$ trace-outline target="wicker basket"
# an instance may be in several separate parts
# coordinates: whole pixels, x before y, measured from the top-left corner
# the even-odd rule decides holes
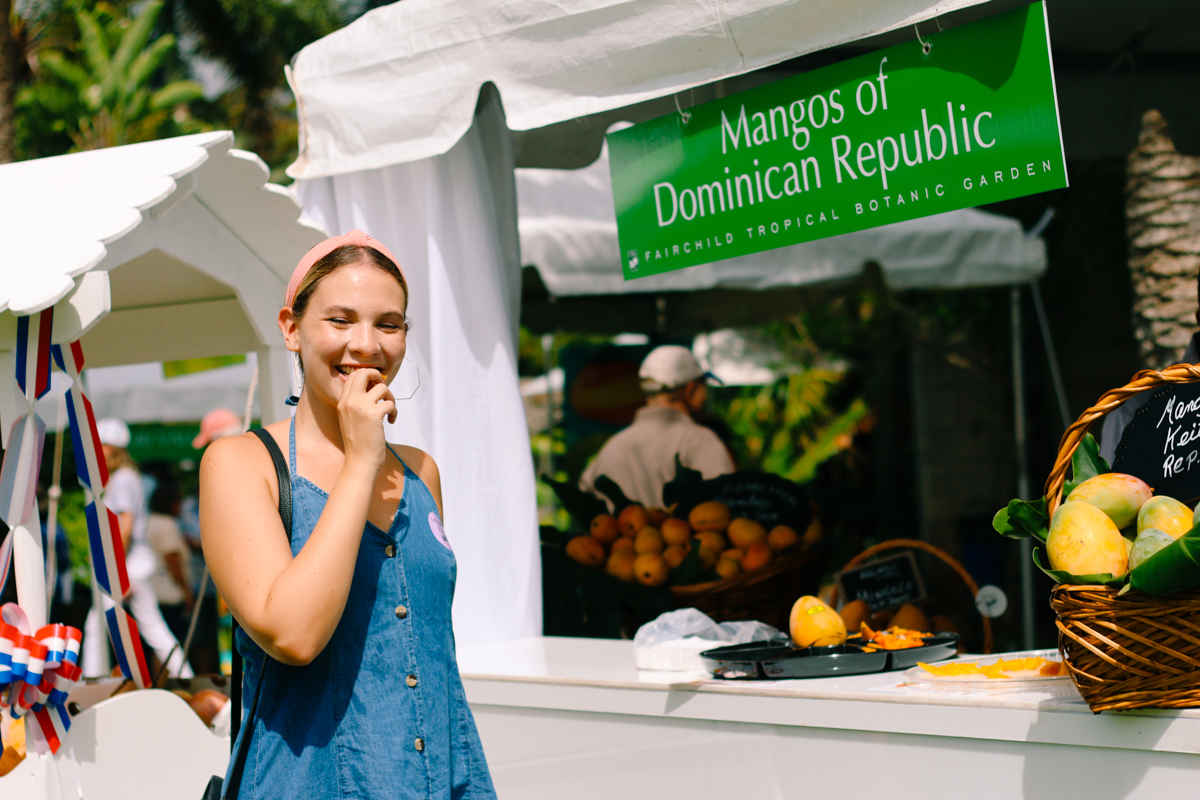
[[[878,553],[893,549],[918,549],[937,557],[953,569],[961,577],[973,599],[978,593],[978,586],[970,574],[958,561],[941,549],[924,541],[909,539],[897,539],[883,542],[867,549],[853,558],[842,568],[843,572],[861,565]],[[982,653],[989,654],[993,651],[993,633],[990,619],[981,613],[983,637]],[[836,607],[838,600],[838,590],[835,584],[830,600],[830,605]]]
[[[1100,586],[1059,584],[1052,590],[1051,605],[1056,615],[1060,651],[1078,689],[1094,712],[1152,707],[1175,708],[1200,706],[1200,589],[1157,598],[1133,590],[1119,597],[1116,589]],[[1128,385],[1107,392],[1068,429],[1061,440],[1055,465],[1046,483],[1047,510],[1051,516],[1061,503],[1064,480],[1073,455],[1092,423],[1125,402],[1130,397],[1166,384],[1200,382],[1200,366],[1178,365],[1159,371],[1146,370],[1138,373]]]
[[[788,628],[788,615],[795,598],[805,594],[815,594],[819,583],[820,547],[811,547],[795,553],[777,558],[758,570],[711,582],[671,587],[677,608],[695,607],[717,621],[758,620],[783,630]]]

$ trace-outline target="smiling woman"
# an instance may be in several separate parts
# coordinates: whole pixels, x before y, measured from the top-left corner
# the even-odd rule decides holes
[[[456,665],[450,612],[456,572],[455,557],[443,530],[440,482],[434,459],[418,449],[385,442],[383,420],[399,412],[389,387],[403,363],[407,336],[407,283],[396,261],[384,246],[358,230],[314,246],[296,268],[278,321],[288,348],[297,354],[305,380],[293,420],[269,425],[263,443],[251,434],[215,441],[201,465],[201,523],[205,554],[214,579],[240,625],[237,644],[245,659],[245,703],[252,716],[240,731],[226,786],[253,797],[440,796],[489,799],[495,794]],[[287,455],[293,509],[290,535],[281,521],[275,466],[264,442]],[[253,771],[254,779],[239,786],[242,771]]]

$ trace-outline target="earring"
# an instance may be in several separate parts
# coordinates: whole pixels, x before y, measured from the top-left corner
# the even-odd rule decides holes
[[[401,398],[397,398],[397,400],[408,400],[412,398],[421,385],[419,367],[412,361],[405,357],[404,360],[412,365],[417,374],[417,385],[407,397]]]
[[[299,354],[294,352],[293,354],[293,372],[294,384],[300,387],[299,391],[303,392],[304,378],[303,373],[300,369],[300,361]],[[298,405],[299,399],[298,395],[289,395],[285,401],[285,405],[294,407]]]

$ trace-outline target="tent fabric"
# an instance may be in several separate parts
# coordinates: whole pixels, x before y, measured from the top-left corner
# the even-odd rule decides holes
[[[470,127],[482,83],[491,81],[501,90],[508,123],[513,130],[527,130],[660,97],[886,31],[915,24],[984,0],[790,0],[562,0],[550,4],[541,0],[408,0],[373,10],[350,25],[302,49],[287,76],[298,100],[301,154],[288,171],[295,178],[314,178],[419,160],[446,152]]]
[[[458,560],[458,581],[453,614],[457,643],[462,646],[541,635],[541,576],[534,472],[518,379],[516,350],[520,293],[520,264],[517,250],[511,140],[497,99],[492,92],[482,105],[475,125],[448,153],[420,161],[333,177],[299,181],[295,188],[308,216],[336,233],[358,227],[387,245],[402,263],[410,289],[408,314],[413,320],[406,361],[392,388],[398,399],[413,393],[411,400],[399,400],[399,420],[388,428],[388,440],[416,446],[430,453],[439,465],[445,506],[445,528]],[[413,379],[419,368],[419,389]]]
[[[115,417],[130,423],[197,423],[209,412],[218,408],[228,408],[240,416],[244,413],[257,362],[257,353],[246,353],[246,363],[166,378],[161,363],[146,363],[90,368],[86,371],[87,393],[97,418]],[[60,401],[71,384],[62,372],[53,371],[50,391],[37,402],[37,412],[50,429],[54,430]],[[255,391],[251,407],[251,419],[260,418],[259,392]]]
[[[267,183],[269,172],[257,155],[232,148],[233,133],[219,131],[0,165],[0,230],[6,243],[5,258],[0,263],[0,308],[20,315],[31,314],[54,305],[74,288],[76,278],[95,267],[106,268],[104,261],[114,243],[132,233],[150,217],[164,216],[192,194],[198,197],[211,213],[249,248],[258,259],[285,282],[302,254],[324,235],[298,221],[300,207],[283,187]]]
[[[977,287],[1025,282],[1040,276],[1048,265],[1043,241],[1027,238],[1016,220],[972,209],[964,209],[626,281],[623,277],[606,146],[597,162],[581,170],[517,169],[517,183],[521,253],[524,263],[536,267],[551,296],[626,294],[720,288],[760,290],[835,282],[856,277],[868,261],[879,262],[892,289]]]

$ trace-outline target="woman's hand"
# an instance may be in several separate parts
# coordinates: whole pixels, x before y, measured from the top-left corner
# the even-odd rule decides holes
[[[338,403],[338,412],[347,467],[353,464],[369,467],[373,475],[382,465],[386,457],[386,443],[382,424],[384,416],[393,423],[398,415],[394,396],[388,387],[381,372],[372,368],[358,368],[350,374],[343,388],[341,397]]]

